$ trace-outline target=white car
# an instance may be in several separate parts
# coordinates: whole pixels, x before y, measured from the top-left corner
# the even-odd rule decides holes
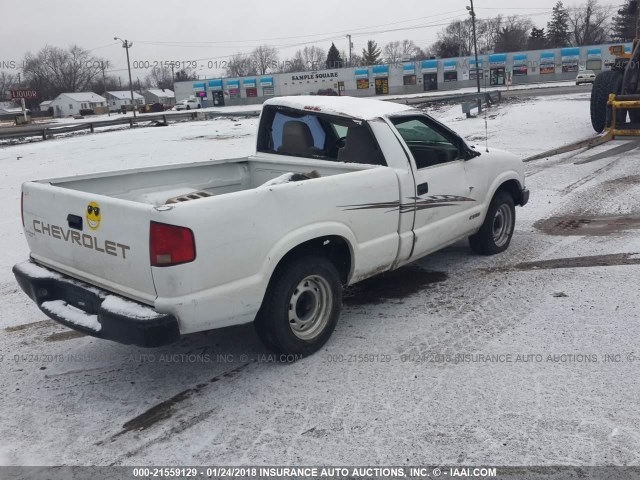
[[[69,327],[100,338],[148,347],[172,343],[185,334],[253,322],[266,347],[280,353],[306,355],[320,349],[333,332],[341,311],[343,286],[353,285],[372,276],[401,267],[467,237],[473,251],[485,255],[499,254],[509,247],[515,227],[515,206],[528,203],[523,162],[517,156],[498,150],[474,149],[453,131],[418,109],[388,102],[348,97],[301,96],[272,99],[264,104],[258,129],[256,154],[244,157],[23,183],[22,213],[25,236],[31,252],[30,260],[13,267],[19,285],[46,315]]]
[[[593,84],[595,81],[596,76],[594,72],[592,71],[585,70],[579,72],[576,78],[576,85],[584,84],[589,83]]]
[[[195,98],[188,98],[190,99],[186,99],[179,102],[174,106],[174,110],[180,111],[181,110],[189,110],[194,109],[201,108],[201,103],[199,99]]]

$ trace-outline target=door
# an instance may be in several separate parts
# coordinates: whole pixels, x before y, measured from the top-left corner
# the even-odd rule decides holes
[[[224,101],[224,95],[222,91],[212,91],[212,95],[213,105],[216,106],[224,106],[225,102]]]
[[[424,74],[423,78],[424,88],[425,91],[433,91],[438,89],[438,86],[437,73],[426,73],[428,74]]]
[[[491,69],[491,74],[490,81],[491,85],[505,85],[505,68],[494,68],[496,69]]]
[[[389,83],[388,78],[376,78],[375,81],[375,91],[376,95],[385,95],[389,93]]]
[[[473,231],[473,223],[470,214],[476,202],[471,196],[471,189],[468,182],[465,169],[465,154],[462,140],[448,129],[427,116],[407,116],[394,118],[392,121],[411,154],[414,165],[416,187],[415,210],[415,244],[411,258],[415,259],[439,249]]]

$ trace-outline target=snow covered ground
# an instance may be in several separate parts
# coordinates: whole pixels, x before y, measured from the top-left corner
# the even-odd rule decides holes
[[[189,336],[173,346],[149,350],[115,344],[79,335],[47,319],[16,286],[9,268],[28,255],[20,224],[20,183],[24,180],[159,164],[194,161],[251,154],[257,119],[194,122],[73,137],[0,149],[1,180],[0,243],[0,389],[2,397],[0,464],[268,464],[378,464],[591,465],[640,463],[640,421],[637,413],[640,321],[639,311],[640,245],[637,216],[640,212],[640,152],[591,157],[621,143],[586,152],[527,164],[531,203],[519,211],[513,245],[504,255],[485,259],[473,255],[462,242],[397,273],[369,281],[347,293],[343,315],[331,340],[321,352],[289,366],[273,362],[248,326]],[[488,112],[488,145],[528,156],[561,144],[590,136],[588,93],[563,98],[549,97],[512,101]],[[429,112],[484,148],[485,118],[464,119],[458,105]]]

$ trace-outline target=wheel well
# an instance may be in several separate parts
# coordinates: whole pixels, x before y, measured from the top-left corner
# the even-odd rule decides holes
[[[495,194],[502,191],[508,193],[512,197],[515,204],[517,205],[521,203],[521,195],[522,189],[519,182],[516,180],[509,180],[500,185]]]
[[[326,236],[310,240],[299,245],[288,252],[279,262],[273,274],[272,278],[276,276],[283,267],[290,261],[295,258],[310,254],[322,255],[329,259],[334,265],[338,271],[342,282],[346,285],[352,265],[352,256],[349,244],[343,237],[337,236]]]

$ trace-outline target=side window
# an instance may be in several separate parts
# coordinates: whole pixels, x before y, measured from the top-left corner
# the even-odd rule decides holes
[[[418,169],[428,168],[437,165],[454,161],[458,159],[460,153],[456,141],[443,132],[439,132],[436,128],[430,125],[425,119],[419,118],[400,118],[393,121],[396,128],[408,146],[415,160]]]

